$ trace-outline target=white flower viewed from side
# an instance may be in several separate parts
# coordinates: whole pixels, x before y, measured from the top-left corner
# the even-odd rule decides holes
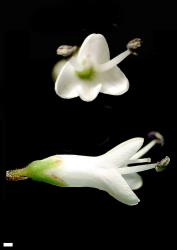
[[[122,143],[106,153],[100,156],[93,157],[89,156],[71,155],[57,155],[33,162],[23,169],[11,170],[6,172],[6,180],[22,180],[28,178],[49,183],[54,185],[66,187],[90,187],[99,189],[105,191],[119,201],[128,205],[136,205],[140,200],[133,191],[141,187],[142,185],[142,179],[138,173],[139,172],[151,169],[156,169],[156,171],[161,171],[169,164],[169,157],[166,157],[158,163],[151,163],[151,158],[140,158],[157,143],[163,143],[163,138],[159,133],[155,132],[152,136],[156,136],[151,142],[141,149],[144,139],[139,137],[131,139]]]
[[[122,53],[114,58],[110,60],[110,54],[107,42],[103,35],[99,34],[90,34],[84,41],[79,50],[78,51],[76,46],[66,46],[68,45],[60,46],[57,50],[57,54],[61,55],[65,57],[74,54],[68,60],[64,59],[57,63],[53,70],[53,78],[56,78],[55,85],[55,91],[60,97],[68,99],[73,98],[80,96],[81,100],[89,102],[94,100],[100,92],[105,94],[114,95],[121,95],[125,93],[129,88],[129,84],[128,80],[124,74],[117,66],[121,61],[125,59],[128,55],[133,54],[137,54],[133,51],[141,46],[141,40],[137,38],[131,41],[127,45],[127,50]]]

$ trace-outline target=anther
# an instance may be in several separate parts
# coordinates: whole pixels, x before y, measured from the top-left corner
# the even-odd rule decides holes
[[[170,158],[167,156],[158,163],[157,164],[155,168],[156,171],[159,172],[163,171],[169,163],[170,162]]]
[[[64,45],[60,45],[62,46],[59,46],[57,50],[57,54],[63,56],[63,57],[67,57],[73,55],[76,51],[78,48],[77,46]]]
[[[159,132],[155,131],[150,131],[152,132],[148,133],[148,138],[155,139],[156,139],[159,144],[161,144],[162,147],[164,144],[164,138]]]
[[[126,46],[128,50],[130,50],[132,54],[137,55],[137,53],[133,50],[135,50],[140,47],[141,47],[142,41],[140,38],[136,38],[128,42],[127,46]]]

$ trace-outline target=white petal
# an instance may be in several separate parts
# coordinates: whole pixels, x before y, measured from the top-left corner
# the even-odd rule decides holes
[[[109,48],[107,43],[106,40],[103,35],[99,34],[91,34],[85,39],[79,51],[78,56],[78,61],[81,62],[87,58],[91,59],[91,60],[97,64],[100,64],[108,61],[110,58]]]
[[[131,189],[124,179],[119,173],[118,171],[107,171],[107,174],[103,176],[103,178],[102,180],[104,184],[104,190],[107,192],[116,199],[123,203],[127,204],[128,205],[136,205],[140,201],[138,197],[136,195]]]
[[[59,74],[64,65],[66,64],[67,60],[63,59],[63,60],[58,61],[54,66],[52,70],[52,77],[54,81],[58,78],[57,77]]]
[[[128,80],[122,71],[116,66],[110,70],[105,72],[99,73],[98,74],[98,81],[103,84],[100,92],[105,93],[103,94],[117,95],[121,95],[128,91],[129,87],[129,82]]]
[[[121,167],[128,164],[129,159],[140,149],[145,139],[138,137],[126,141],[120,144],[109,151],[105,154],[100,156],[100,159],[106,167],[106,165],[109,167]]]
[[[99,93],[101,88],[101,84],[97,84],[93,82],[83,82],[83,83],[79,91],[80,98],[85,101],[88,101],[86,102],[92,101],[96,98]]]
[[[78,96],[79,94],[79,90],[80,86],[82,83],[79,78],[75,75],[75,70],[69,60],[63,67],[61,70],[61,71],[56,80],[55,85],[55,90],[58,95],[64,98],[73,98]]]
[[[132,190],[136,190],[140,188],[143,184],[143,182],[142,178],[139,174],[133,173],[135,174],[128,174],[123,176],[126,181],[131,188]]]

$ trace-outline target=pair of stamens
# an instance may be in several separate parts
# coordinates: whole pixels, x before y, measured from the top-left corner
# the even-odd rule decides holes
[[[134,51],[138,48],[141,47],[142,40],[140,38],[136,38],[132,40],[127,44],[127,50],[123,52],[114,58],[107,62],[102,64],[96,65],[96,71],[98,72],[102,72],[107,71],[111,69],[117,65],[122,61],[128,56],[131,54],[137,55],[138,54]],[[60,55],[64,57],[72,56],[77,50],[78,49],[77,46],[64,45],[60,45],[57,50],[57,54]],[[77,64],[77,68],[79,67]],[[89,57],[88,60],[89,62]],[[72,64],[72,61],[71,62]],[[75,66],[76,68],[76,65]],[[78,72],[78,69],[77,70]]]
[[[135,164],[151,163],[151,158],[140,158],[144,155],[153,147],[157,144],[159,144],[163,145],[164,143],[164,139],[162,135],[158,132],[153,131],[148,134],[148,137],[153,137],[155,138],[140,150],[129,160],[128,165]],[[170,162],[170,158],[167,156],[164,158],[159,162],[150,164],[139,165],[131,166],[127,166],[123,168],[120,169],[120,173],[124,175],[124,174],[128,174],[140,172],[152,169],[154,169],[158,172],[160,172],[164,170],[169,163]]]

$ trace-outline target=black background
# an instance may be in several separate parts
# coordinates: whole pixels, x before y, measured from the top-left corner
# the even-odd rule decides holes
[[[164,135],[166,144],[163,148],[156,146],[149,155],[156,161],[168,154],[171,158],[171,165],[165,172],[158,174],[153,171],[142,173],[144,184],[142,188],[136,192],[141,200],[138,206],[130,207],[120,203],[107,194],[98,190],[86,188],[78,189],[63,189],[45,184],[28,181],[16,183],[3,183],[1,223],[3,220],[1,237],[3,241],[13,241],[16,249],[48,245],[48,249],[57,249],[69,246],[94,249],[98,244],[98,250],[107,245],[107,249],[118,249],[132,247],[143,249],[147,247],[164,246],[167,242],[169,250],[174,242],[173,228],[176,224],[176,122],[176,68],[177,24],[175,8],[170,1],[152,3],[148,1],[84,1],[80,2],[72,1],[28,1],[6,1],[1,9],[2,23],[2,73],[3,91],[1,97],[3,108],[3,170],[23,167],[33,160],[40,159],[56,154],[64,154],[97,155],[105,152],[124,140],[138,136],[146,137],[147,133],[152,130],[158,130]],[[62,99],[55,94],[51,73],[52,67],[60,58],[56,53],[56,48],[62,44],[80,45],[88,34],[101,33],[107,38],[112,58],[124,50],[127,42],[133,38],[140,36],[143,40],[143,45],[137,57],[131,56],[119,65],[130,81],[130,89],[126,94],[116,97],[101,94],[91,103],[82,102],[79,98],[68,100]]]

